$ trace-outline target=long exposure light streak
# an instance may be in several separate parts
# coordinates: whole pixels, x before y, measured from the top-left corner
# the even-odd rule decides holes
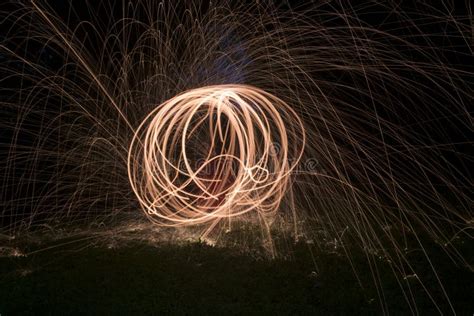
[[[193,89],[166,101],[149,114],[138,128],[130,147],[128,158],[128,171],[132,187],[143,208],[152,220],[160,224],[172,226],[184,226],[210,222],[214,224],[222,219],[240,216],[252,211],[267,219],[275,214],[287,189],[290,175],[302,156],[305,140],[303,123],[294,111],[283,101],[257,88],[243,85],[222,85]]]
[[[63,3],[69,15],[43,0],[0,3],[2,26],[0,49],[0,156],[0,234],[13,237],[46,229],[62,233],[72,227],[81,227],[86,233],[91,226],[115,235],[143,220],[154,228],[166,226],[179,234],[197,229],[197,237],[214,233],[217,243],[226,239],[227,225],[232,225],[239,249],[252,247],[252,241],[279,237],[285,241],[304,240],[324,248],[332,242],[349,260],[354,247],[364,253],[373,276],[382,310],[385,305],[377,269],[379,260],[388,261],[413,312],[417,306],[405,276],[416,273],[407,254],[414,249],[420,251],[437,279],[436,266],[423,239],[439,245],[451,261],[472,267],[456,242],[464,239],[473,241],[472,164],[473,126],[472,115],[474,66],[472,46],[472,15],[459,9],[453,1],[444,1],[438,6],[428,1],[419,1],[415,7],[398,1],[302,1],[299,7],[273,1],[133,1],[91,1],[81,7],[72,1]],[[432,304],[454,310],[440,280],[442,298],[430,296]]]

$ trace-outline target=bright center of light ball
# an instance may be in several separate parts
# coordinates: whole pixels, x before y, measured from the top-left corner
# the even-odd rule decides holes
[[[248,85],[218,85],[189,90],[161,104],[146,117],[137,129],[129,149],[128,168],[130,183],[142,208],[152,221],[164,226],[182,226],[206,223],[215,224],[224,219],[249,216],[268,218],[275,215],[288,188],[291,174],[301,157],[304,146],[304,129],[300,119],[286,102],[262,90]]]

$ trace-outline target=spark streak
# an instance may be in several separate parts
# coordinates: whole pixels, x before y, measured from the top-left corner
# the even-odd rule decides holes
[[[52,231],[73,226],[98,227],[115,235],[144,218],[173,231],[204,227],[204,236],[241,220],[262,229],[271,240],[270,228],[289,240],[304,239],[324,248],[328,243],[352,258],[346,240],[366,254],[377,288],[382,309],[386,305],[377,272],[377,258],[389,259],[402,287],[406,281],[402,275],[416,274],[407,256],[408,240],[412,240],[437,275],[423,237],[441,245],[451,260],[469,265],[455,240],[473,240],[472,173],[472,116],[473,90],[472,14],[458,13],[453,2],[445,1],[439,8],[427,1],[420,1],[415,8],[398,1],[363,1],[358,5],[343,1],[308,2],[296,9],[267,0],[244,5],[239,1],[91,1],[83,12],[70,2],[71,13],[63,16],[45,0],[0,3],[2,26],[0,50],[0,155],[0,233],[10,237],[44,227]],[[263,240],[241,230],[239,247],[253,245],[249,240]],[[415,312],[416,302],[405,286],[406,301]],[[450,304],[449,296],[445,293],[443,302]],[[437,309],[441,303],[431,298]]]

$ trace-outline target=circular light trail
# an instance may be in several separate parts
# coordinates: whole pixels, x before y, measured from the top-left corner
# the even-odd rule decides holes
[[[291,174],[303,154],[305,135],[302,122],[296,113],[282,100],[258,88],[246,85],[218,85],[197,88],[178,95],[160,105],[147,116],[136,130],[128,152],[128,172],[131,186],[147,216],[156,223],[167,226],[184,226],[207,223],[213,227],[221,220],[251,214],[267,219],[274,216],[288,187]]]

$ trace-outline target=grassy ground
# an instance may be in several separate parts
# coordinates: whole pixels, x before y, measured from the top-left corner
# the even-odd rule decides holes
[[[132,314],[136,315],[169,313],[176,314],[219,314],[223,315],[260,314],[311,314],[332,315],[379,314],[383,312],[373,279],[373,272],[369,267],[364,253],[360,251],[352,254],[350,262],[344,255],[309,248],[307,244],[297,244],[290,250],[290,259],[259,259],[227,249],[218,248],[195,242],[178,245],[162,245],[157,247],[138,242],[111,249],[104,246],[93,246],[87,241],[62,241],[49,249],[23,256],[0,258],[0,315],[37,314],[67,315],[72,314]],[[382,259],[376,265],[387,309],[394,315],[412,313],[403,294],[413,293],[419,313],[429,315],[439,312],[414,276],[404,281],[404,292],[400,288],[389,264]],[[464,266],[455,266],[436,245],[431,245],[430,252],[434,257],[438,256],[436,268],[455,309],[459,315],[472,315],[474,311],[474,282],[473,273]],[[429,267],[419,254],[413,252],[409,257],[442,312],[451,313],[447,302],[443,299],[442,291]]]

